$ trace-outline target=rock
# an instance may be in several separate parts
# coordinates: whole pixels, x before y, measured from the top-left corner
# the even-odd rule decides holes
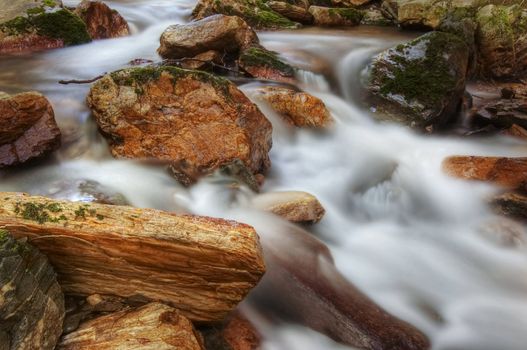
[[[121,37],[130,35],[130,30],[127,22],[117,11],[113,10],[101,1],[83,0],[74,11],[84,22],[92,39],[104,39]]]
[[[394,25],[393,21],[385,17],[380,9],[376,8],[372,8],[368,9],[366,9],[363,13],[364,15],[360,23],[360,24],[364,25],[381,26],[389,26]]]
[[[514,124],[510,127],[502,131],[501,134],[514,137],[517,138],[527,141],[527,130],[516,124]]]
[[[448,175],[468,180],[486,181],[501,186],[514,189],[527,189],[527,158],[511,158],[489,157],[463,156],[453,156],[445,159],[442,165],[443,169]]]
[[[268,87],[260,90],[260,97],[265,101],[290,124],[299,127],[325,128],[331,125],[333,120],[323,101],[316,97],[307,93],[295,91],[287,88],[277,87]]]
[[[48,1],[44,0],[0,0],[0,7],[2,10],[0,13],[0,23],[2,23],[12,19],[16,17],[26,15],[28,10],[32,12],[33,9],[44,7],[61,7],[63,3],[59,0]]]
[[[75,332],[65,335],[56,350],[79,350],[83,349],[114,350],[143,349],[203,350],[202,340],[190,321],[173,308],[159,303],[151,303],[139,308],[122,311],[103,316],[84,323]]]
[[[256,29],[288,29],[298,28],[300,24],[292,21],[276,12],[271,9],[264,1],[258,0],[224,0],[220,1],[214,0],[199,0],[192,13],[193,18],[198,20],[216,14],[221,14],[233,16],[238,16],[244,19],[252,27]]]
[[[258,286],[251,294],[266,314],[271,311],[271,304],[273,310],[289,322],[295,322],[325,334],[337,341],[355,348],[371,350],[385,349],[396,350],[428,350],[430,345],[425,335],[411,325],[390,315],[352,285],[335,267],[330,252],[326,246],[307,232],[297,226],[291,225],[286,232],[282,230],[265,232],[264,251],[268,271]]]
[[[36,194],[56,199],[64,199],[72,201],[89,202],[117,205],[128,205],[130,204],[126,197],[121,193],[112,188],[103,185],[96,181],[86,179],[70,180],[63,179],[52,183],[45,187],[46,189]]]
[[[233,312],[220,326],[216,326],[200,329],[204,339],[206,349],[217,350],[221,349],[236,350],[256,350],[261,348],[262,337],[252,324],[239,312]]]
[[[314,19],[314,24],[320,26],[354,26],[360,24],[363,17],[363,12],[359,10],[352,8],[331,8],[319,6],[310,6],[309,11],[312,15]]]
[[[92,110],[97,124],[109,142],[113,156],[119,158],[154,159],[168,162],[174,174],[181,183],[188,185],[194,182],[198,178],[235,161],[240,161],[254,174],[263,174],[270,166],[268,153],[271,146],[271,124],[252,102],[229,81],[203,72],[184,70],[178,67],[154,67],[130,68],[114,72],[97,81],[91,88],[88,98],[88,103]]]
[[[64,316],[64,297],[53,270],[46,257],[35,248],[23,240],[16,241],[5,229],[0,229],[0,287],[0,334],[0,348],[10,350],[32,350],[36,349],[53,350],[62,332],[62,324]]]
[[[496,211],[502,215],[520,219],[527,220],[527,196],[525,193],[517,192],[508,192],[495,197],[491,200],[491,204],[495,209]]]
[[[509,128],[516,124],[521,127],[527,128],[527,99],[502,99],[500,100],[490,102],[480,107],[475,114],[474,117],[475,122],[481,124],[491,124],[499,128]]]
[[[406,44],[402,44],[387,50],[376,56],[368,68],[368,75],[366,83],[366,88],[374,97],[379,118],[392,120],[418,128],[423,128],[430,125],[442,126],[454,118],[464,93],[469,52],[465,43],[455,35],[439,32],[430,32]]]
[[[331,0],[332,5],[336,7],[348,7],[353,8],[362,6],[367,4],[371,2],[373,0]]]
[[[501,217],[492,217],[492,218],[483,222],[479,229],[483,236],[500,245],[511,248],[524,246],[527,242],[527,228],[524,224],[513,219]],[[497,210],[499,207],[495,207]]]
[[[29,5],[27,0],[22,0],[20,6],[15,5],[17,10],[8,12],[16,17],[3,16],[4,21],[0,24],[0,54],[13,53],[45,49],[57,48],[85,43],[91,41],[85,24],[76,14],[62,7],[60,2],[56,2],[52,0],[34,1]],[[29,8],[24,12],[19,11],[27,7]]]
[[[386,11],[390,12],[399,25],[403,27],[434,29],[438,27],[449,7],[449,1],[423,0],[385,0],[383,3],[383,7]]]
[[[313,16],[309,13],[307,8],[302,6],[296,6],[284,1],[270,1],[266,3],[272,10],[289,19],[293,21],[298,22],[304,24],[311,24],[313,21]]]
[[[0,92],[0,168],[22,164],[28,161],[42,157],[59,148],[61,141],[61,134],[54,118],[54,113],[50,103],[44,96],[36,92],[27,92],[10,96]]]
[[[240,55],[238,62],[240,68],[255,78],[258,78],[271,80],[288,83],[295,83],[295,69],[280,59],[276,53],[262,48],[252,47],[251,48],[244,50]]]
[[[181,62],[181,67],[185,69],[189,69],[193,70],[195,69],[204,70],[206,69],[211,70],[214,64],[222,65],[222,54],[219,52],[214,50],[210,50],[203,53],[197,55],[190,59]]]
[[[520,75],[526,71],[527,63],[527,11],[522,9],[519,5],[509,6],[503,6],[487,5],[480,9],[477,14],[476,19],[478,24],[477,39],[480,64],[483,74],[497,78],[506,78]]]
[[[160,45],[158,52],[163,58],[170,59],[175,59],[199,55],[211,50],[231,54],[244,50],[253,46],[259,46],[259,40],[256,34],[247,24],[242,18],[235,16],[215,15],[204,19],[186,24],[178,24],[170,26],[162,33],[160,40]]]
[[[232,221],[196,216],[181,216],[157,210],[91,203],[85,204],[5,192],[0,194],[3,199],[0,208],[0,226],[8,230],[17,238],[26,238],[47,255],[58,274],[61,286],[65,293],[83,296],[97,294],[144,301],[160,301],[177,308],[185,317],[198,322],[213,322],[223,320],[258,282],[265,270],[258,236],[252,227]]]
[[[316,223],[320,221],[325,214],[325,210],[316,197],[306,192],[296,191],[290,191],[286,192],[271,192],[258,195],[253,198],[251,203],[253,207],[273,213],[289,221],[297,223]]]

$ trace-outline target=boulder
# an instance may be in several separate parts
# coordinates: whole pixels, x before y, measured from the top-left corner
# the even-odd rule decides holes
[[[173,66],[130,68],[108,74],[93,85],[88,96],[88,103],[93,112],[97,124],[109,142],[113,156],[118,158],[155,159],[169,163],[172,171],[180,182],[187,185],[193,183],[198,178],[224,166],[237,162],[243,163],[252,174],[262,174],[271,166],[268,154],[271,144],[271,124],[252,102],[229,81],[203,72],[186,70],[174,67]]]
[[[450,1],[446,0],[384,0],[383,7],[389,11],[397,21],[397,23],[403,27],[432,29],[436,29],[439,25],[450,6]]]
[[[523,157],[514,158],[494,157],[468,156],[454,156],[444,159],[442,166],[444,171],[449,175],[463,179],[490,182],[503,187],[515,189],[527,189],[527,158]]]
[[[271,192],[255,196],[250,203],[253,207],[273,213],[289,221],[297,223],[316,223],[320,221],[325,214],[325,210],[316,197],[306,192],[296,191],[286,191],[282,192]]]
[[[161,36],[158,52],[163,58],[168,59],[190,58],[204,53],[211,50],[217,51],[221,53],[236,54],[244,50],[253,46],[259,46],[259,40],[256,34],[242,18],[236,16],[214,15],[207,18],[186,24],[178,24],[168,27]]]
[[[508,6],[487,5],[481,8],[478,12],[476,18],[478,25],[477,38],[480,68],[483,74],[489,76],[497,78],[507,78],[520,75],[526,71],[527,63],[527,11],[523,9],[518,5]]]
[[[241,17],[252,27],[256,29],[290,29],[297,28],[301,25],[289,19],[272,10],[265,1],[257,0],[224,0],[220,1],[214,0],[199,0],[192,13],[193,19],[200,19],[217,14],[232,15]]]
[[[360,24],[361,21],[364,15],[362,11],[352,8],[333,8],[318,6],[312,6],[308,9],[314,19],[314,24],[320,26],[354,26]]]
[[[63,330],[62,325],[64,317],[64,297],[57,281],[55,273],[47,258],[31,245],[22,240],[16,241],[7,230],[0,229],[0,341],[0,348],[10,350],[32,350],[36,349],[53,350]]]
[[[361,22],[359,23],[363,25],[382,26],[390,26],[394,25],[394,24],[393,20],[386,18],[381,10],[377,8],[372,7],[363,11],[364,17],[363,15]]]
[[[454,119],[457,110],[465,90],[465,84],[469,55],[469,50],[463,40],[452,34],[440,32],[430,32],[408,43],[399,45],[383,52],[376,56],[368,68],[366,83],[366,87],[373,97],[373,102],[376,109],[378,118],[396,121],[417,128],[423,128],[430,125],[441,126]]]
[[[277,53],[258,47],[252,47],[241,52],[238,62],[239,68],[255,78],[271,80],[288,83],[295,83],[295,69],[291,66],[280,59]]]
[[[124,350],[135,349],[152,350],[156,349],[169,350],[204,350],[200,335],[194,328],[191,322],[175,309],[159,303],[151,303],[137,309],[125,310],[102,316],[84,323],[75,331],[64,336],[56,350],[87,350],[91,349],[106,350]]]
[[[86,25],[88,32],[93,40],[98,39],[104,39],[122,37],[130,34],[130,30],[127,22],[117,11],[113,10],[101,1],[83,0],[74,11],[84,22]]]
[[[159,301],[177,308],[185,317],[198,322],[216,322],[224,319],[259,281],[265,271],[265,267],[258,236],[252,227],[237,222],[205,217],[181,215],[150,209],[142,209],[124,206],[62,201],[16,193],[2,192],[0,210],[0,225],[17,238],[26,238],[49,258],[58,275],[60,284],[65,293],[81,296],[97,294],[137,300],[142,302]]]
[[[323,101],[316,97],[307,93],[295,91],[287,88],[275,87],[268,87],[260,90],[260,97],[265,101],[290,124],[299,127],[321,128],[330,126],[333,120]]]
[[[274,11],[287,18],[293,21],[298,22],[304,24],[311,24],[313,21],[313,16],[309,12],[307,8],[303,6],[297,6],[284,1],[268,1],[266,4]]]
[[[10,96],[0,92],[0,168],[17,165],[21,164],[28,161],[42,157],[59,148],[61,141],[61,133],[54,118],[54,113],[50,103],[44,96],[36,92],[27,92]]]
[[[23,0],[21,1],[15,1],[16,5],[7,5],[9,17],[3,14],[0,24],[0,54],[13,53],[55,48],[85,43],[91,41],[90,36],[84,23],[77,15],[65,8],[62,8],[59,1],[48,0],[36,1]],[[3,9],[4,4],[0,3]]]

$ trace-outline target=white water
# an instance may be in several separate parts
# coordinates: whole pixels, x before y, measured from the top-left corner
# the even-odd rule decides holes
[[[294,130],[287,127],[265,106],[260,107],[273,123],[272,168],[262,191],[299,190],[315,194],[327,210],[325,218],[310,230],[330,247],[337,267],[350,281],[390,312],[418,327],[430,337],[434,349],[448,350],[525,350],[527,341],[527,248],[522,242],[523,232],[511,246],[506,231],[490,224],[495,218],[485,205],[485,197],[494,191],[492,187],[450,179],[441,173],[440,163],[446,156],[456,154],[526,156],[527,150],[524,145],[500,138],[471,140],[416,135],[401,127],[376,124],[359,105],[360,73],[372,54],[411,37],[391,30],[377,30],[361,27],[342,32],[314,30],[259,34],[264,45],[281,53],[292,62],[315,72],[301,74],[302,87],[323,99],[337,121],[335,129],[324,133]],[[3,175],[0,190],[16,190],[46,194],[63,179],[91,179],[122,192],[133,205],[237,219],[253,224],[264,240],[287,232],[286,224],[277,219],[245,208],[252,193],[247,189],[235,190],[228,186],[230,180],[217,177],[205,179],[190,189],[182,188],[160,168],[110,159],[104,143],[94,127],[83,101],[90,86],[63,86],[56,83],[59,79],[86,79],[121,67],[134,58],[157,59],[156,50],[160,33],[170,24],[185,22],[194,1],[109,1],[132,25],[134,36],[21,57],[1,59],[0,90],[15,92],[31,89],[40,90],[51,99],[59,122],[71,142],[65,145],[54,161],[22,171]],[[271,325],[254,314],[254,320],[267,337],[265,349],[346,349],[323,336],[297,325]],[[251,97],[258,86],[247,85],[241,88]]]

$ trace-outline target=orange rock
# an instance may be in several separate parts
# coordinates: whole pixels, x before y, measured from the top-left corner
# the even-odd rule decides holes
[[[228,345],[234,350],[254,350],[260,348],[261,336],[259,333],[249,321],[239,313],[235,313],[227,322],[223,330],[223,337]]]
[[[61,134],[54,118],[54,113],[50,103],[44,96],[36,92],[27,92],[11,96],[0,92],[0,168],[20,164],[35,158],[41,157],[51,152],[60,146],[61,138]]]
[[[130,33],[129,27],[126,21],[117,11],[113,10],[101,1],[83,0],[75,10],[75,13],[85,22],[88,32],[92,39],[103,39],[120,37],[129,35]]]
[[[492,182],[504,187],[525,189],[527,184],[527,158],[511,158],[489,157],[463,156],[454,156],[448,158],[443,161],[443,169],[447,174],[464,179],[471,180],[485,181]]]

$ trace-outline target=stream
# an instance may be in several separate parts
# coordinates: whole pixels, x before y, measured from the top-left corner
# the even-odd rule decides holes
[[[336,121],[334,128],[325,132],[291,129],[257,97],[258,82],[239,86],[273,123],[273,146],[270,153],[272,166],[261,192],[302,190],[314,194],[327,211],[321,222],[307,229],[330,248],[337,268],[348,280],[389,312],[419,328],[430,338],[434,350],[502,349],[524,350],[527,343],[527,251],[524,228],[494,215],[486,205],[486,198],[497,190],[486,184],[470,183],[447,177],[441,170],[441,160],[450,155],[526,156],[526,146],[508,138],[496,136],[478,139],[419,135],[404,127],[375,122],[361,99],[361,74],[374,54],[419,35],[390,28],[361,26],[344,30],[309,28],[292,31],[258,33],[264,47],[278,52],[293,65],[303,68],[298,74],[299,87],[323,100]],[[275,242],[286,255],[290,243],[307,255],[318,253],[302,245],[302,239],[282,240],[292,225],[276,217],[249,208],[248,204],[254,193],[247,188],[230,186],[231,181],[218,175],[205,178],[190,188],[181,187],[161,166],[113,159],[85,104],[90,85],[59,85],[60,79],[88,79],[123,67],[136,58],[159,60],[156,51],[162,31],[171,24],[187,22],[194,4],[193,0],[123,0],[106,2],[129,22],[133,35],[125,38],[97,41],[89,44],[33,54],[0,58],[0,91],[11,93],[33,90],[43,93],[52,103],[58,123],[64,135],[63,146],[51,159],[19,170],[0,172],[0,190],[25,192],[75,200],[83,200],[67,189],[68,184],[80,180],[94,180],[121,193],[135,206],[235,219],[253,225],[263,241]],[[249,298],[242,306],[265,337],[264,349],[349,349],[308,328],[285,322],[271,322],[260,315]],[[68,6],[77,5],[78,1],[63,1]]]

